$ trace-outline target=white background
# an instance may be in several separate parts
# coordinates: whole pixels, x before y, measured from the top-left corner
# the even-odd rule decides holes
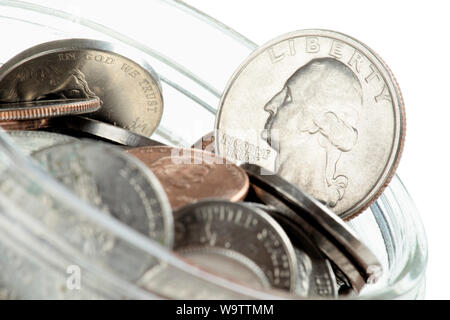
[[[322,28],[339,31],[355,37],[376,51],[387,62],[400,84],[406,105],[407,125],[406,144],[398,172],[414,200],[421,214],[427,234],[429,245],[426,298],[431,299],[450,299],[450,260],[449,256],[450,238],[450,211],[447,201],[450,197],[450,142],[450,104],[449,100],[450,90],[450,26],[449,9],[446,1],[350,1],[344,0],[338,1],[312,0],[308,1],[280,0],[274,1],[240,0],[215,1],[209,0],[187,0],[188,3],[229,26],[260,45],[284,33],[300,29]],[[108,10],[107,2],[103,1],[105,14],[118,19],[133,19],[133,5],[141,1],[129,0],[123,3],[123,12]],[[61,1],[34,1],[40,3],[61,6]],[[148,8],[148,19],[152,19],[151,8]],[[142,30],[142,32],[157,32],[154,30]]]

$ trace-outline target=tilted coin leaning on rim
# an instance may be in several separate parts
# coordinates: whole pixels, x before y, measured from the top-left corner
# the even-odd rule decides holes
[[[102,41],[85,39],[66,39],[43,43],[28,49],[15,56],[0,67],[0,102],[5,103],[39,100],[74,98],[99,98],[102,102],[102,109],[89,116],[99,120],[107,122],[145,136],[150,136],[159,124],[163,109],[163,101],[158,77],[151,67],[131,49],[121,47],[115,44]]]
[[[337,32],[322,30],[303,30],[284,35],[271,41],[252,53],[233,75],[222,96],[216,119],[216,152],[220,155],[234,160],[254,163],[276,172],[329,207],[342,218],[350,219],[365,209],[379,196],[394,174],[402,151],[405,133],[405,120],[403,100],[395,78],[382,60],[369,48],[355,39]]]

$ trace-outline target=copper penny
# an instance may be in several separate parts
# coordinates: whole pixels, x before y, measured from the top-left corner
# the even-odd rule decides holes
[[[90,113],[100,110],[101,102],[98,98],[85,98],[87,99],[46,100],[22,102],[10,103],[4,103],[0,104],[0,121],[19,120],[25,120],[46,118],[70,115],[76,115]]]
[[[163,187],[166,192],[173,209],[176,209],[188,204],[207,198],[216,198],[225,199],[231,201],[240,201],[246,196],[249,186],[249,180],[247,175],[244,170],[231,163],[227,163],[225,159],[211,153],[194,149],[185,149],[161,146],[162,147],[143,147],[130,149],[126,151],[138,158],[150,168],[160,181]]]

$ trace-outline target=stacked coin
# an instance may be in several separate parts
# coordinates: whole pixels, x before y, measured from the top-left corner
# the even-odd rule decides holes
[[[44,43],[25,50],[5,63],[0,68],[0,125],[9,130],[25,130],[45,128],[59,128],[59,130],[73,130],[78,135],[82,132],[88,135],[131,146],[154,145],[153,141],[146,138],[151,135],[158,125],[162,115],[162,96],[158,76],[149,65],[131,50],[107,42],[85,39],[66,39]],[[78,118],[80,114],[90,118]]]
[[[181,259],[202,270],[241,285],[258,290],[280,290],[301,298],[334,298],[349,294],[357,294],[368,284],[376,282],[382,274],[382,267],[377,258],[344,221],[361,213],[380,195],[394,173],[400,158],[405,134],[404,106],[398,85],[386,64],[365,45],[343,34],[321,30],[304,30],[284,35],[264,45],[249,56],[230,79],[220,102],[214,131],[205,135],[190,148],[166,146],[149,138],[159,124],[162,114],[162,95],[158,77],[151,67],[129,49],[101,41],[81,39],[58,40],[33,47],[19,54],[0,67],[0,124],[8,133],[8,141],[36,160],[49,175],[85,202],[171,250]],[[179,297],[191,280],[169,281],[177,274],[168,265],[154,259],[121,256],[112,238],[97,235],[83,220],[71,218],[55,230],[86,241],[86,254],[109,265],[114,272],[146,289]],[[204,284],[199,298],[234,297]],[[203,283],[192,279],[192,287]]]

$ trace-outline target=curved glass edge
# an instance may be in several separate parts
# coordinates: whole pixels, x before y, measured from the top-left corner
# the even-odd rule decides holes
[[[164,264],[173,267],[171,273],[176,272],[191,280],[196,279],[193,285],[209,287],[206,293],[226,298],[278,299],[285,294],[276,292],[263,292],[239,285],[201,270],[181,260],[165,247],[85,203],[48,175],[29,158],[14,148],[6,134],[0,130],[0,170],[3,180],[0,184],[0,206],[1,220],[9,219],[16,222],[16,227],[22,227],[29,233],[21,232],[24,248],[40,250],[40,252],[29,250],[50,262],[52,254],[66,261],[70,261],[92,272],[92,279],[97,279],[95,283],[107,284],[109,288],[116,288],[107,295],[119,298],[152,299],[158,297],[160,287],[144,284],[138,286],[122,278],[129,275],[121,270],[107,270],[105,261],[95,255],[88,259],[85,246],[88,241],[98,239],[76,239],[70,238],[70,232],[61,232],[61,225],[68,221],[74,220],[93,230],[103,238],[110,236],[122,243],[122,252],[134,252],[133,256],[128,255],[128,258],[139,260],[158,260],[151,265]],[[47,250],[52,248],[56,251],[50,254]]]
[[[364,295],[360,298],[367,299],[374,299],[378,298],[389,299],[408,298],[412,295],[416,294],[416,298],[422,297],[424,292],[425,284],[425,275],[428,258],[427,240],[425,230],[418,211],[413,201],[399,177],[396,174],[387,188],[377,201],[371,206],[371,210],[379,227],[381,233],[385,241],[389,265],[389,277],[387,286],[370,292],[367,296]]]

